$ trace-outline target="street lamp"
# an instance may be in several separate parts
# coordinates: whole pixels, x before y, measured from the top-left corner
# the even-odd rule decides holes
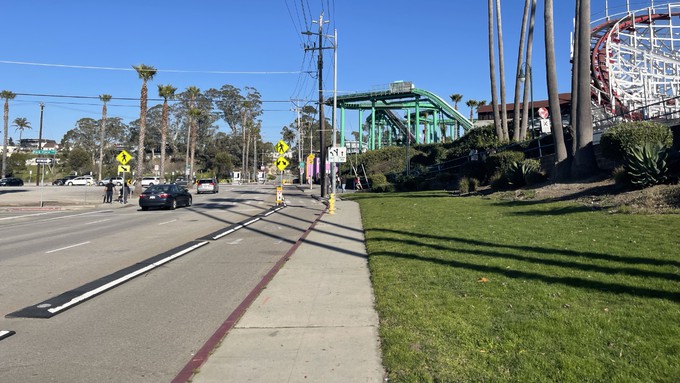
[[[528,81],[530,88],[530,97],[531,119],[531,133],[533,139],[535,135],[534,131],[535,113],[533,97],[533,83],[531,66],[525,62],[521,66],[519,76],[519,80],[524,83],[528,77]],[[538,138],[538,142],[539,158],[542,157],[542,153],[540,140],[542,135],[539,132]]]

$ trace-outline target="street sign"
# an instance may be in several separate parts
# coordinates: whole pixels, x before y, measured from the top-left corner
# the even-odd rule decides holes
[[[329,162],[338,163],[342,163],[346,162],[347,152],[347,148],[345,147],[330,147],[328,150],[328,160]]]
[[[32,151],[33,154],[44,155],[52,155],[56,154],[56,150],[54,149],[43,149],[41,150],[37,149]]]
[[[278,157],[275,163],[277,167],[280,171],[282,171],[288,166],[289,162],[283,157]]]
[[[314,160],[315,156],[314,154],[309,154],[307,157],[307,164],[312,164]]]
[[[50,164],[52,163],[52,159],[50,158],[37,158],[35,159],[37,164]]]
[[[123,150],[116,156],[116,158],[122,165],[126,165],[131,159],[131,156],[127,151]]]
[[[544,107],[542,107],[538,109],[538,113],[541,118],[546,119],[549,117],[549,113],[547,109]]]
[[[131,166],[129,165],[118,165],[118,172],[121,173],[126,172],[130,172],[131,170]]]
[[[282,154],[286,152],[289,148],[289,147],[284,141],[280,140],[275,146],[276,151],[280,154]]]

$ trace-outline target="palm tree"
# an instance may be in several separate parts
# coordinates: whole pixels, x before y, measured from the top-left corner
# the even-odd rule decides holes
[[[462,100],[463,96],[464,95],[458,94],[454,94],[450,95],[450,98],[454,104],[454,109],[457,110],[458,110],[458,103]]]
[[[189,110],[189,114],[191,121],[191,126],[192,134],[191,139],[190,170],[192,176],[194,172],[195,152],[197,139],[198,121],[201,116],[202,112],[199,108],[192,108]]]
[[[520,76],[523,57],[525,46],[525,37],[528,20],[529,8],[531,0],[526,0],[524,8],[520,34],[520,39],[518,51],[516,76],[515,77],[515,85],[513,115],[513,141],[518,142],[520,139],[520,112],[519,108],[520,98],[520,87],[521,81]]]
[[[474,113],[474,108],[478,106],[479,105],[477,100],[469,99],[471,100],[466,101],[466,107],[467,105],[470,109],[470,113],[469,116],[470,121],[473,122]]]
[[[167,85],[158,85],[158,95],[164,99],[162,114],[161,129],[161,155],[160,172],[161,182],[165,182],[165,169],[164,169],[166,149],[167,132],[168,124],[168,100],[174,98],[175,92],[178,89],[169,84]]]
[[[528,116],[529,112],[530,92],[533,80],[532,76],[526,76],[527,80],[525,84],[522,105],[522,112],[520,132],[520,140],[526,139],[527,135]],[[532,60],[533,46],[534,26],[535,22],[536,0],[532,0],[530,15],[529,31],[528,31],[525,63],[531,67]]]
[[[8,141],[8,135],[9,103],[8,103],[10,99],[14,99],[16,96],[16,94],[12,92],[7,90],[3,90],[0,94],[0,98],[5,99],[4,108],[4,135],[3,142],[2,165],[2,178],[6,177],[6,163],[8,155],[7,151]]]
[[[139,77],[143,82],[141,90],[140,103],[140,119],[137,162],[136,173],[135,175],[137,182],[135,186],[135,192],[138,196],[141,192],[141,179],[143,175],[144,167],[144,163],[145,147],[144,143],[146,130],[146,123],[147,105],[148,93],[147,82],[152,80],[157,72],[156,68],[143,64],[137,66],[133,66]]]
[[[503,141],[503,135],[499,111],[498,110],[497,89],[495,71],[494,36],[493,0],[488,0],[488,28],[489,50],[490,81],[491,85],[492,106],[496,133],[499,140]]]
[[[102,121],[100,131],[100,139],[99,158],[98,173],[100,182],[102,179],[103,153],[104,151],[106,132],[107,105],[107,103],[111,100],[112,96],[107,94],[103,94],[98,97],[103,102],[102,113]]]
[[[578,53],[577,69],[578,77],[576,121],[575,130],[577,136],[573,138],[577,141],[572,166],[572,176],[576,178],[583,178],[593,174],[597,169],[593,145],[593,133],[591,100],[590,95],[591,91],[590,60],[590,0],[577,0],[577,13],[576,17],[579,27],[576,34],[578,45],[575,49]]]
[[[546,74],[550,111],[551,127],[555,148],[555,170],[556,179],[561,181],[568,177],[567,158],[567,153],[564,138],[559,100],[557,77],[555,65],[554,33],[553,16],[553,0],[545,0],[544,12],[545,32]]]
[[[31,129],[31,125],[29,121],[25,118],[23,117],[19,117],[21,118],[16,118],[13,122],[13,126],[17,127],[16,128],[15,131],[19,131],[19,146],[21,146],[22,134],[25,129]]]
[[[197,119],[200,115],[200,111],[194,111],[197,96],[200,94],[200,89],[194,86],[189,86],[186,91],[190,98],[190,103],[188,113],[189,121],[187,142],[186,163],[189,168],[189,179],[193,176],[194,161],[197,127]],[[189,183],[189,188],[193,187],[193,183]]]
[[[502,136],[501,141],[509,141],[507,115],[506,92],[505,81],[504,58],[503,38],[502,31],[502,22],[500,0],[495,0],[496,6],[497,31],[498,35],[499,65],[501,109]]]

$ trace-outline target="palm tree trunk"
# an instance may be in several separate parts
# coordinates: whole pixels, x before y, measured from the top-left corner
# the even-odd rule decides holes
[[[578,179],[587,177],[593,174],[597,171],[597,165],[595,159],[593,144],[592,110],[590,92],[591,94],[590,39],[590,0],[579,0],[577,19],[579,23],[578,36],[578,44],[577,49],[579,53],[578,60],[578,78],[577,111],[576,138],[577,142],[575,155],[572,166],[572,175]]]
[[[7,150],[8,152],[8,126],[9,112],[8,99],[5,99],[4,108],[4,120],[3,141],[2,164],[2,178],[6,178],[6,169],[7,163],[6,165],[8,155]]]
[[[527,138],[527,131],[530,102],[530,92],[533,80],[533,76],[526,76],[527,80],[525,83],[523,98],[520,138],[521,141]],[[536,6],[536,0],[532,0],[529,28],[527,39],[527,45],[525,62],[531,68],[533,48],[533,42]],[[533,120],[532,125],[533,127]]]
[[[498,109],[497,88],[495,70],[494,37],[493,0],[488,0],[488,28],[489,50],[489,57],[490,75],[492,106],[495,127],[497,136],[499,140],[503,141],[503,134],[500,116]]]
[[[550,111],[551,128],[555,147],[555,176],[557,180],[563,180],[569,177],[569,170],[561,118],[556,68],[555,63],[554,34],[553,5],[553,0],[545,0],[544,14],[545,30],[546,71]]]
[[[106,103],[104,103],[102,111],[102,125],[100,131],[100,140],[98,174],[98,180],[101,181],[102,179],[103,154],[104,143],[105,139],[106,121],[107,110]]]
[[[524,8],[520,34],[520,38],[518,52],[516,76],[515,77],[515,84],[513,116],[513,141],[520,141],[520,110],[519,108],[521,88],[520,74],[525,46],[525,37],[528,20],[529,10],[531,0],[526,0]]]
[[[495,0],[496,6],[497,29],[498,37],[498,47],[500,84],[501,112],[502,133],[503,135],[502,141],[508,141],[509,139],[508,128],[506,94],[505,80],[504,59],[504,48],[502,30],[502,22],[500,0]]]
[[[571,92],[570,124],[569,128],[572,140],[570,151],[571,156],[574,157],[576,153],[577,144],[576,131],[578,108],[577,109],[578,101],[578,80],[579,76],[578,67],[579,53],[577,49],[573,49],[572,65]],[[574,48],[578,46],[579,39],[577,32],[574,35]],[[575,15],[578,15],[580,2],[576,1],[575,4]],[[577,17],[575,20],[575,31],[579,31],[579,21]]]
[[[141,92],[140,113],[140,125],[138,145],[138,151],[136,171],[135,178],[137,182],[135,185],[134,193],[137,195],[141,194],[142,190],[141,180],[143,176],[144,166],[145,146],[144,146],[146,126],[146,111],[148,94],[147,83],[144,79]]]
[[[165,166],[166,146],[167,136],[168,114],[168,107],[167,100],[165,98],[162,112],[161,133],[161,149],[160,172],[160,178],[162,183],[166,183],[165,176]]]

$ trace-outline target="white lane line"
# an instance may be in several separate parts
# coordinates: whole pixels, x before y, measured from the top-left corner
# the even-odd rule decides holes
[[[56,212],[42,212],[44,213],[25,214],[27,215],[12,216],[8,217],[0,218],[0,221],[4,220],[8,220],[26,217],[40,216],[43,215],[53,214]]]
[[[80,243],[68,246],[61,248],[48,251],[46,251],[46,255],[47,254],[55,252],[72,248],[79,246],[80,246],[91,243],[88,241],[86,242]]]
[[[60,306],[48,309],[49,313],[56,313],[90,298],[91,297],[116,286],[150,270],[151,270],[185,254],[209,243],[208,241],[204,241],[190,247],[160,260],[134,272],[133,272],[81,295]]]
[[[244,238],[239,238],[237,239],[233,240],[235,241],[228,242],[228,244],[233,245],[239,244],[243,239]]]
[[[103,222],[109,221],[111,219],[102,219],[104,220],[100,220],[88,223],[87,225],[91,225]]]
[[[157,225],[163,225],[177,221],[177,219],[174,219],[172,220],[160,223]]]

